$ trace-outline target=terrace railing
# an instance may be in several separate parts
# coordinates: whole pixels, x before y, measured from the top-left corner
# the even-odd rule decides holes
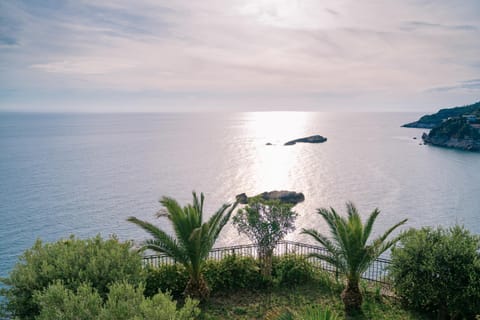
[[[274,256],[280,256],[290,254],[302,256],[306,256],[311,253],[320,253],[327,254],[326,248],[320,246],[284,240],[279,242],[274,251]],[[251,244],[246,245],[240,245],[225,247],[214,248],[209,254],[209,258],[215,260],[221,260],[227,256],[234,255],[244,257],[257,257],[258,253],[258,246]],[[370,267],[362,276],[363,279],[383,284],[389,284],[388,277],[388,266],[391,264],[389,259],[379,258],[374,261]],[[176,262],[172,259],[163,255],[145,255],[143,261],[145,266],[159,266],[165,264],[172,264]],[[338,271],[335,267],[323,261],[311,258],[308,260],[316,267],[336,274]]]

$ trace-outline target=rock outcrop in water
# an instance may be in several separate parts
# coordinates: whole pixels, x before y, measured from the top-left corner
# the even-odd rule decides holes
[[[460,117],[447,120],[440,125],[432,129],[428,134],[424,133],[422,136],[424,143],[444,147],[453,148],[470,151],[480,151],[480,130],[475,125],[471,125],[464,117]]]
[[[289,141],[284,144],[285,145],[294,145],[297,143],[322,143],[328,140],[327,139],[327,138],[320,135],[313,135],[315,136],[304,137],[306,138],[301,138]]]
[[[287,191],[283,190],[281,191],[276,191],[264,192],[255,196],[256,197],[260,197],[266,200],[278,200],[283,203],[292,204],[294,205],[305,200],[304,193],[299,193],[292,191]],[[236,196],[237,201],[241,204],[247,204],[250,197],[243,193]]]
[[[424,133],[422,137],[424,144],[428,144],[436,146],[452,148],[471,151],[480,151],[480,101],[473,104],[461,107],[457,107],[446,109],[442,109],[435,114],[422,116],[418,121],[403,125],[403,127],[418,128],[424,128],[431,129],[429,133]]]

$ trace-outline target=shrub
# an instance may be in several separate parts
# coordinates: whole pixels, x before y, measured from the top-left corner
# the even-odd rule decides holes
[[[392,263],[390,272],[393,278],[394,286],[397,293],[402,299],[406,305],[416,309],[438,315],[440,319],[448,316],[452,318],[473,318],[475,314],[480,313],[480,258],[479,254],[480,240],[478,236],[472,235],[462,227],[456,226],[446,230],[440,227],[436,229],[426,228],[419,230],[410,230],[398,246],[392,250]]]
[[[170,292],[174,298],[178,298],[182,297],[185,288],[188,282],[189,277],[185,267],[179,264],[172,264],[170,265],[162,265],[158,267],[150,267],[146,269],[147,276],[146,277],[146,282],[145,295],[150,297],[153,296],[159,292]]]
[[[288,309],[283,310],[276,308],[269,311],[266,315],[265,320],[335,320],[339,319],[337,315],[328,308],[324,308],[320,306],[316,305],[314,306],[306,307],[303,311],[297,312]]]
[[[205,266],[205,277],[209,284],[213,292],[234,290],[247,288],[252,289],[259,289],[267,285],[266,281],[260,273],[258,264],[256,260],[250,257],[240,257],[232,255],[218,261],[212,260],[208,260]],[[186,270],[181,264],[175,264],[171,265],[162,265],[158,267],[151,267],[147,269],[147,276],[145,294],[150,297],[159,291],[166,292],[170,292],[174,297],[179,298],[183,296],[184,290],[189,278]]]
[[[302,256],[292,255],[287,255],[280,257],[273,260],[273,276],[276,281],[277,282],[282,285],[297,285],[304,284],[308,282],[313,280],[315,275],[315,270],[311,263]]]
[[[213,291],[225,291],[249,288],[250,289],[261,289],[267,285],[267,281],[261,274],[259,264],[254,258],[248,257],[241,257],[234,255],[230,255],[218,261],[211,260],[206,264],[205,275],[212,288]]]
[[[69,239],[43,244],[41,240],[37,240],[33,247],[25,251],[11,272],[9,277],[1,280],[10,288],[2,290],[2,295],[6,296],[8,300],[5,307],[10,314],[21,319],[31,319],[38,314],[39,310],[37,303],[33,299],[34,292],[43,290],[56,281],[62,281],[63,285],[68,289],[76,291],[82,283],[91,283],[101,298],[105,299],[108,292],[108,286],[115,281],[122,280],[137,284],[144,280],[142,271],[141,256],[132,251],[131,242],[121,243],[115,238],[104,240],[99,236],[91,239],[81,240],[71,236]]]
[[[40,308],[40,314],[35,318],[38,320],[61,319],[69,319],[86,320],[93,319],[98,316],[102,308],[102,299],[98,293],[90,285],[82,284],[78,287],[76,293],[66,288],[61,281],[57,281],[41,291],[36,291],[34,295],[34,300]]]
[[[57,282],[42,291],[37,291],[33,297],[40,307],[40,313],[37,320],[62,319],[67,319],[88,320],[92,319],[107,320],[126,320],[130,319],[141,320],[145,319],[160,320],[193,320],[201,311],[197,308],[198,302],[187,298],[184,307],[178,310],[176,304],[168,294],[159,293],[150,298],[145,298],[143,294],[143,286],[136,287],[125,282],[116,282],[109,286],[109,291],[105,304],[97,292],[91,285],[81,284],[75,292],[66,288],[61,282]]]

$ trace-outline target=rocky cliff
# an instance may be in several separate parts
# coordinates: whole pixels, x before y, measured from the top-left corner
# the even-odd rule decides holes
[[[454,118],[445,121],[441,124],[433,128],[428,134],[424,133],[422,137],[425,144],[429,144],[439,146],[459,149],[471,151],[480,151],[480,130],[468,123],[466,119],[462,117]]]

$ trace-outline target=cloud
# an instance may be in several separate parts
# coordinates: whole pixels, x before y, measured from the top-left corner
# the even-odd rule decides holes
[[[325,8],[325,11],[333,15],[338,16],[339,14],[340,13],[335,10],[329,8]]]
[[[55,73],[87,75],[107,74],[116,71],[132,69],[136,65],[128,61],[124,61],[108,58],[101,59],[97,58],[73,58],[70,60],[60,61],[42,64],[36,64],[29,66],[32,68],[42,70],[46,72]]]
[[[17,39],[13,38],[14,37],[0,35],[0,47],[3,46],[9,47],[11,46],[15,46],[19,45]]]
[[[373,1],[364,4],[351,0],[329,0],[320,2],[311,0],[265,0],[245,1],[235,0],[175,1],[141,0],[134,2],[123,0],[96,1],[92,0],[37,2],[33,1],[3,1],[0,9],[0,47],[8,45],[8,50],[0,51],[0,84],[6,88],[31,93],[32,100],[39,91],[52,92],[65,89],[74,92],[79,101],[93,91],[112,95],[128,93],[134,100],[147,92],[158,92],[150,98],[154,100],[168,96],[169,105],[179,105],[189,97],[198,97],[198,104],[213,105],[228,104],[227,96],[252,108],[256,105],[279,105],[279,95],[292,106],[296,100],[304,106],[332,104],[335,98],[341,104],[346,104],[349,97],[363,97],[366,105],[369,97],[380,104],[383,99],[405,99],[427,92],[433,96],[444,91],[428,89],[444,87],[445,79],[468,88],[477,84],[462,83],[463,79],[473,79],[479,75],[480,31],[478,19],[472,12],[479,8],[475,1],[466,1],[461,9],[447,1],[417,1],[393,2]]]
[[[428,91],[438,92],[459,91],[480,91],[480,79],[470,79],[472,80],[468,80],[462,81],[454,85],[447,86],[443,86],[429,89]]]
[[[474,25],[446,25],[438,23],[432,23],[421,21],[410,21],[406,22],[402,29],[409,31],[426,30],[452,31],[479,31],[478,27]]]

